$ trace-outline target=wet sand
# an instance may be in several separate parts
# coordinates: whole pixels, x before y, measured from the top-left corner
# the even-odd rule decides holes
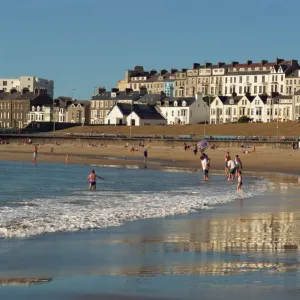
[[[107,166],[112,165],[116,165],[120,167],[128,165],[134,165],[140,167],[144,167],[143,152],[146,147],[148,151],[148,155],[147,168],[176,167],[198,169],[200,168],[199,152],[196,157],[191,150],[184,151],[182,147],[172,148],[164,148],[152,147],[149,143],[143,148],[139,148],[139,151],[131,152],[126,147],[115,147],[111,146],[105,147],[92,147],[79,145],[64,145],[54,146],[50,144],[40,146],[38,154],[38,162],[65,162],[66,154],[70,156],[69,163],[74,164],[88,164],[103,165]],[[292,173],[298,174],[300,169],[297,162],[300,160],[300,151],[296,150],[291,150],[269,149],[261,147],[256,147],[256,153],[243,154],[245,150],[251,151],[251,148],[233,148],[229,149],[223,148],[218,148],[215,150],[208,149],[207,152],[211,159],[211,170],[224,170],[224,153],[229,151],[232,157],[239,155],[242,160],[244,167],[244,171]],[[32,161],[32,145],[19,146],[16,144],[0,145],[0,160],[17,161]],[[53,147],[53,153],[50,152]]]

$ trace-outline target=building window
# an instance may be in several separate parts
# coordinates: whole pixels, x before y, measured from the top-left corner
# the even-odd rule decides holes
[[[280,88],[280,93],[283,93],[283,85],[281,85]]]
[[[3,86],[7,86],[7,81],[3,81]]]
[[[240,86],[239,89],[239,94],[242,94],[242,86]]]
[[[265,76],[263,74],[262,78],[262,82],[265,82]]]
[[[174,117],[174,111],[172,109],[172,117]]]
[[[239,83],[242,83],[242,76],[240,76],[239,79]]]
[[[254,94],[258,93],[257,92],[257,86],[254,86]]]
[[[257,76],[254,76],[254,81],[256,84],[257,80]]]

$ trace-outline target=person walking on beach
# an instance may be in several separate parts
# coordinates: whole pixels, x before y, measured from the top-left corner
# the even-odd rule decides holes
[[[148,153],[146,148],[144,151],[144,163],[146,164],[147,163]]]
[[[239,170],[242,169],[243,169],[242,162],[240,158],[239,159],[239,155],[236,155],[235,160],[236,170],[237,174]]]
[[[225,174],[227,178],[229,176],[228,163],[228,162],[231,158],[229,152],[226,152],[224,157],[225,161]]]
[[[203,175],[204,180],[207,181],[208,179],[208,160],[202,155],[200,158],[202,167]]]
[[[242,171],[238,171],[238,178],[237,191],[241,191],[241,189],[243,182]]]
[[[36,145],[33,150],[33,163],[36,164],[37,160],[37,155],[38,149]]]
[[[198,147],[196,143],[193,148],[193,152],[195,156],[196,156],[198,152]]]
[[[95,174],[95,170],[93,169],[92,168],[90,175],[86,178],[88,179],[90,184],[89,185],[89,190],[93,190],[92,189],[96,190],[96,178],[98,178],[102,180],[104,180],[104,178],[102,178],[102,177]]]
[[[230,159],[227,164],[229,173],[228,178],[228,180],[234,180],[236,171],[236,166],[234,161]]]
[[[66,164],[69,164],[69,154],[66,154]]]

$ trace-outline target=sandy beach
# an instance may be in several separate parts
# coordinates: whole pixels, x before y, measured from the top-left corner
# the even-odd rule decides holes
[[[146,143],[144,147],[139,147],[138,151],[130,152],[128,148],[108,145],[107,147],[96,147],[77,145],[62,144],[58,146],[50,144],[39,145],[38,158],[38,162],[54,162],[65,163],[66,154],[69,154],[69,164],[83,164],[111,166],[114,165],[122,167],[127,165],[144,166],[143,155],[144,148],[148,149],[148,157],[147,168],[175,167],[196,169],[200,168],[199,152],[196,157],[190,148],[186,152],[182,147],[152,147],[150,143]],[[269,149],[257,146],[254,154],[251,148],[218,148],[215,150],[208,149],[206,152],[211,159],[211,170],[224,170],[224,156],[225,152],[229,151],[232,157],[239,154],[244,166],[244,171],[259,172],[270,172],[291,173],[295,174],[299,173],[299,166],[296,162],[300,160],[300,151],[296,150],[274,149]],[[0,160],[15,161],[22,161],[27,162],[32,160],[32,155],[33,145],[20,145],[11,143],[10,145],[0,145]],[[251,151],[249,154],[243,154],[245,150]],[[53,152],[50,151],[53,147]]]

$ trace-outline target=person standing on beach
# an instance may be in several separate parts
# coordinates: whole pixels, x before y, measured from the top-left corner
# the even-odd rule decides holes
[[[198,147],[196,143],[193,148],[193,152],[195,156],[196,156],[198,152]]]
[[[33,163],[36,164],[37,160],[37,155],[38,149],[36,145],[33,150]]]
[[[241,191],[242,183],[243,185],[243,180],[242,171],[238,171],[238,178],[237,191]]]
[[[69,162],[69,154],[66,154],[66,164],[70,163]]]
[[[144,151],[144,163],[147,163],[147,159],[148,155],[147,150],[146,148]]]
[[[231,158],[229,152],[226,152],[224,157],[225,161],[225,174],[227,178],[229,175],[228,165],[228,161],[232,159]]]
[[[239,170],[242,169],[243,169],[242,162],[240,158],[239,159],[239,155],[236,155],[235,159],[236,169],[237,174]]]
[[[202,155],[200,158],[202,167],[204,180],[207,181],[208,179],[208,160]]]
[[[234,161],[230,159],[227,164],[228,170],[229,171],[228,180],[234,180],[236,171],[236,166]]]
[[[89,185],[89,190],[93,190],[92,189],[96,190],[96,178],[98,178],[102,180],[103,180],[105,179],[95,174],[95,170],[93,169],[92,169],[90,175],[86,178],[88,179],[90,184]]]

